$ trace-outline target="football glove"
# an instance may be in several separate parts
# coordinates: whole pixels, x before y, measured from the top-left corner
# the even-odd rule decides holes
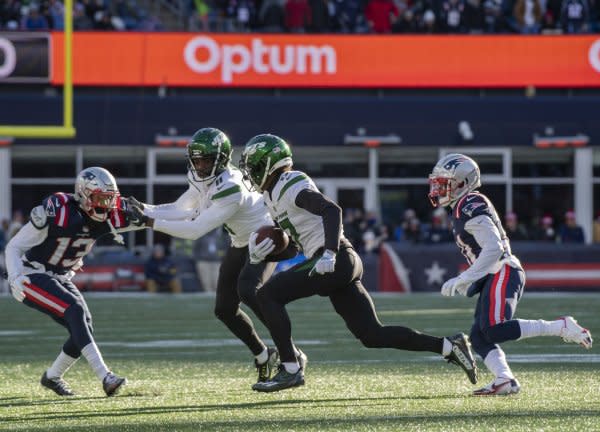
[[[131,196],[126,199],[129,208],[130,207],[136,207],[142,210],[144,210],[145,206],[144,203],[139,202],[135,197]]]
[[[23,302],[25,298],[25,290],[26,284],[31,284],[30,280],[27,276],[19,275],[10,282],[10,286],[11,292],[14,298],[19,302]]]
[[[149,217],[145,215],[140,207],[134,206],[128,206],[125,213],[130,223],[131,224],[138,227],[142,227],[146,226],[149,219]]]
[[[441,294],[444,296],[454,296],[457,292],[461,295],[466,296],[470,283],[461,279],[459,275],[446,281],[443,285],[441,289]]]
[[[336,257],[336,253],[330,250],[325,250],[323,254],[315,264],[309,273],[309,276],[313,276],[316,272],[317,273],[322,275],[328,273],[332,273],[335,269]]]
[[[254,232],[250,235],[248,249],[249,247],[249,258],[251,264],[256,264],[263,261],[275,248],[275,244],[271,238],[264,238],[261,242],[257,244],[256,241],[258,234],[257,232]]]

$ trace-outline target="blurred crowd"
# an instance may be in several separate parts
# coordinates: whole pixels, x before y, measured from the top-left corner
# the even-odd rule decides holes
[[[563,33],[568,34],[600,32],[600,0],[160,0],[161,4],[171,7],[171,16],[175,10],[183,17],[166,26],[159,16],[147,12],[142,6],[154,5],[155,0],[75,0],[73,13],[75,30],[131,30],[146,31],[179,30],[218,32],[242,32],[249,31],[279,33],[412,33],[433,34],[437,33],[474,34],[494,33],[551,34]],[[0,10],[0,29],[28,30],[63,29],[63,0],[2,0]]]
[[[439,244],[454,241],[452,233],[451,222],[447,211],[442,208],[437,208],[422,221],[413,209],[404,210],[403,219],[399,224],[391,226],[381,223],[374,213],[355,209],[348,209],[345,213],[344,228],[345,234],[358,248],[361,253],[378,252],[380,245],[386,241],[396,241],[404,243],[421,244]],[[576,214],[572,211],[567,211],[563,216],[563,220],[555,221],[551,215],[546,215],[528,225],[521,223],[516,213],[510,211],[504,216],[503,225],[508,237],[512,241],[538,241],[554,243],[578,243],[583,244],[585,240],[583,228],[576,223]],[[600,243],[600,212],[593,223],[593,243]]]

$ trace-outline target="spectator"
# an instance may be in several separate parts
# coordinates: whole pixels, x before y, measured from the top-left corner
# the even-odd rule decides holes
[[[517,0],[514,7],[513,14],[519,32],[523,34],[536,34],[540,32],[542,17],[542,9],[539,0]]]
[[[294,33],[304,33],[306,29],[311,23],[311,16],[312,14],[308,0],[287,0],[285,6],[285,25],[288,31]]]
[[[559,234],[559,238],[561,243],[584,243],[584,235],[583,230],[581,226],[577,225],[575,213],[572,211],[567,211],[565,214],[565,223],[560,227]]]
[[[354,33],[359,32],[359,29],[363,20],[362,10],[362,2],[359,0],[338,0],[338,15],[341,28],[343,33]]]
[[[485,26],[484,28],[485,32],[490,33],[500,33],[504,31],[506,26],[504,17],[502,9],[502,0],[483,0],[483,6]]]
[[[176,276],[177,270],[174,264],[165,254],[164,246],[160,244],[156,244],[153,249],[152,255],[146,263],[145,265],[146,287],[148,292],[156,292],[168,290],[173,293],[179,293],[182,291],[180,283]]]
[[[534,238],[539,241],[550,242],[556,242],[556,233],[553,226],[553,219],[550,215],[546,215],[541,219],[540,224],[536,230]]]
[[[19,28],[21,19],[21,9],[22,5],[19,0],[6,0],[0,7],[0,28],[6,28],[10,30],[15,30]]]
[[[395,33],[418,33],[418,24],[415,19],[414,12],[410,9],[406,9],[399,19],[396,22],[393,29]]]
[[[508,237],[511,241],[525,241],[529,239],[529,237],[525,227],[521,224],[518,223],[518,218],[515,212],[508,212],[505,216],[505,230]]]
[[[450,242],[454,239],[453,238],[451,231],[448,225],[448,216],[445,209],[440,207],[435,210],[432,215],[432,222],[430,227],[424,230],[423,235],[424,242],[430,244],[436,244]]]
[[[407,226],[404,230],[404,237],[405,241],[412,243],[421,243],[423,240],[423,238],[420,221],[416,217],[409,220]]]
[[[285,15],[283,7],[283,0],[264,0],[258,13],[258,19],[261,31],[269,33],[278,33],[283,32],[285,21]]]
[[[138,20],[137,6],[134,0],[112,0],[112,12],[113,16],[119,17],[123,22],[124,26],[126,30],[132,30],[137,28]]]
[[[370,29],[375,33],[390,33],[393,25],[398,18],[399,14],[398,8],[396,6],[391,0],[370,0],[367,5],[365,11],[365,16]]]
[[[593,242],[596,243],[600,243],[600,212],[598,212],[595,219],[593,223]]]
[[[587,32],[589,27],[590,11],[589,5],[587,0],[563,0],[560,15],[561,26],[564,33],[570,34],[583,33]]]
[[[431,9],[427,9],[423,14],[420,27],[419,26],[420,33],[431,34],[437,33],[436,20],[435,13]]]
[[[210,30],[208,17],[210,12],[210,7],[205,0],[194,0],[194,9],[191,14],[190,17],[189,27],[191,31],[195,31],[206,32]]]
[[[323,33],[329,31],[329,17],[328,0],[309,0],[309,5],[312,13],[311,20],[311,31],[317,33]]]
[[[465,5],[463,0],[443,0],[441,5],[440,18],[441,29],[448,33],[462,33],[465,31],[464,24],[464,19]]]
[[[197,239],[194,243],[193,254],[196,265],[196,270],[204,291],[212,292],[216,291],[220,266],[227,249],[229,238],[221,227],[216,229]]]
[[[93,27],[93,22],[85,12],[85,6],[79,2],[74,5],[73,16],[73,26],[74,30],[91,30]]]
[[[40,14],[39,7],[32,4],[29,8],[27,14],[24,19],[23,24],[23,28],[27,30],[45,30],[49,29],[48,22],[44,16]]]
[[[465,27],[469,33],[483,33],[485,26],[485,18],[484,9],[481,0],[466,0],[465,4],[464,21]]]
[[[52,23],[51,28],[57,30],[64,30],[64,6],[62,2],[58,0],[48,0],[47,12],[51,19]]]

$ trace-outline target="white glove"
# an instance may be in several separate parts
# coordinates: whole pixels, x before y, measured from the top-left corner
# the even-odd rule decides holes
[[[457,292],[461,295],[466,296],[468,289],[471,284],[468,282],[461,279],[459,275],[446,281],[443,285],[441,289],[441,294],[444,296],[454,296]]]
[[[12,295],[17,301],[22,302],[25,298],[25,284],[31,284],[30,280],[27,276],[19,275],[10,282],[10,286]]]
[[[309,273],[309,276],[313,276],[314,272],[322,275],[326,273],[330,273],[334,272],[336,260],[335,255],[336,257],[336,253],[330,250],[326,250],[323,254],[315,264]]]
[[[263,239],[259,244],[256,244],[256,240],[259,233],[254,232],[250,235],[248,249],[249,247],[249,258],[251,264],[256,264],[263,261],[275,248],[275,245],[272,239],[268,238]]]

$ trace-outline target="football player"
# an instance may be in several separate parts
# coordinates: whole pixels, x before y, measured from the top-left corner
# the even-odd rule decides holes
[[[253,352],[258,373],[258,381],[267,381],[278,359],[277,350],[266,346],[257,333],[250,318],[240,307],[241,301],[251,308],[258,318],[264,322],[263,316],[256,299],[256,291],[273,274],[276,262],[260,262],[252,264],[252,257],[247,254],[250,234],[260,226],[274,224],[264,205],[262,196],[255,192],[250,192],[242,185],[242,173],[230,164],[232,149],[230,140],[221,130],[214,128],[202,128],[195,132],[187,146],[188,176],[189,188],[173,203],[155,206],[132,201],[131,210],[137,214],[135,223],[177,237],[194,240],[221,226],[229,233],[231,242],[221,262],[216,291],[215,315]],[[301,362],[306,362],[306,357],[300,350],[295,351]],[[269,239],[265,239],[258,249],[270,246]],[[143,210],[143,214],[137,212],[138,207]]]
[[[296,360],[291,339],[291,324],[285,306],[295,300],[315,295],[327,296],[352,333],[368,348],[392,348],[416,351],[429,351],[441,354],[449,361],[462,367],[472,382],[476,382],[476,365],[470,350],[468,338],[463,334],[442,338],[420,333],[412,329],[399,326],[385,326],[380,323],[371,298],[361,282],[363,270],[361,259],[343,233],[341,209],[338,205],[320,193],[314,183],[305,173],[292,170],[292,154],[289,146],[282,138],[267,133],[253,137],[246,145],[240,161],[240,168],[255,188],[262,193],[266,204],[274,220],[293,240],[309,259],[274,276],[258,291],[258,298],[270,331],[279,351],[281,362],[278,372],[271,380],[254,384],[253,390],[264,392],[272,392],[304,384],[304,369]],[[261,249],[250,241],[250,254],[263,259],[271,249]]]
[[[77,270],[82,267],[83,259],[90,251],[96,240],[102,236],[112,234],[119,243],[123,241],[119,233],[136,228],[130,226],[124,211],[125,202],[121,199],[115,179],[108,170],[98,167],[91,167],[83,170],[76,178],[74,194],[56,193],[44,199],[42,204],[32,209],[29,222],[20,229],[7,245],[5,250],[8,278],[12,294],[17,301],[46,314],[69,331],[69,336],[57,358],[41,377],[41,385],[62,396],[70,396],[74,394],[69,385],[63,378],[66,371],[83,355],[102,383],[103,389],[107,396],[114,396],[126,383],[126,379],[113,374],[106,365],[93,337],[92,317],[85,300],[71,280]]]
[[[475,351],[481,356],[494,378],[488,385],[475,391],[474,395],[506,395],[520,392],[520,385],[509,366],[504,353],[499,344],[511,340],[519,340],[537,336],[561,336],[565,342],[577,343],[588,350],[592,345],[592,338],[589,331],[581,327],[573,317],[565,316],[553,321],[514,319],[516,307],[523,294],[525,282],[525,273],[518,258],[512,254],[510,244],[496,211],[489,199],[475,190],[481,186],[479,167],[473,159],[461,154],[449,154],[438,161],[429,177],[430,190],[429,197],[434,207],[450,207],[453,226],[453,234],[457,245],[469,264],[469,268],[457,276],[445,282],[440,290],[443,296],[452,296],[456,293],[470,297],[479,295],[470,336]]]

